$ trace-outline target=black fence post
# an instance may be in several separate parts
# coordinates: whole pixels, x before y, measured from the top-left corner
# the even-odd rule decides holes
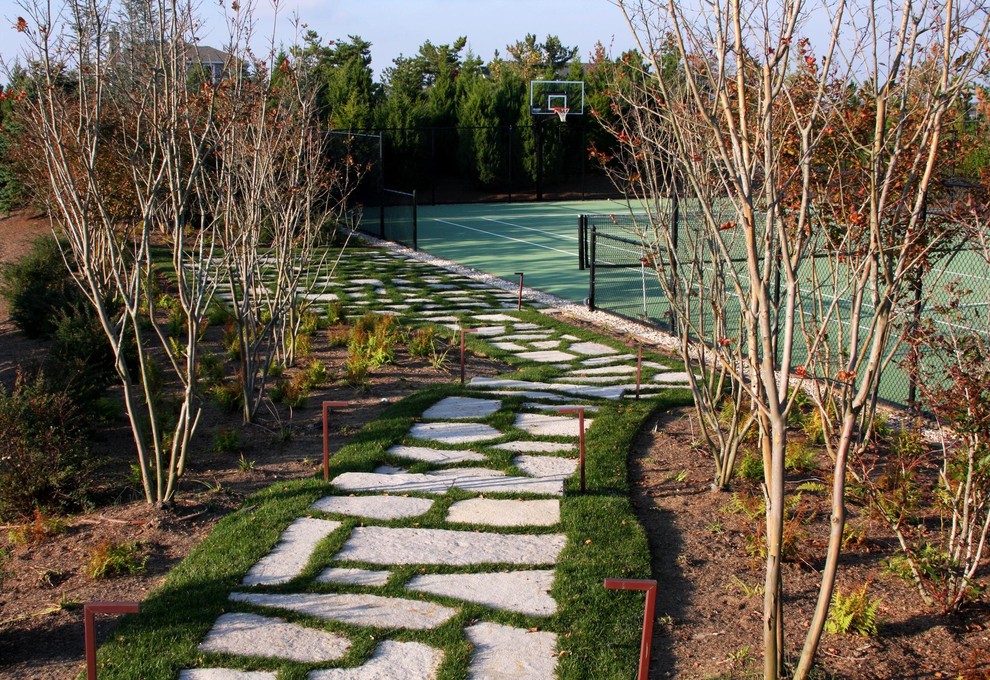
[[[595,311],[595,277],[596,269],[595,265],[596,255],[596,228],[593,224],[591,228],[590,238],[589,267],[590,267],[589,286],[588,307],[589,311]]]
[[[586,267],[586,241],[587,237],[586,230],[586,218],[583,214],[578,217],[578,263],[579,271],[583,271]]]
[[[412,247],[414,251],[418,251],[418,219],[417,208],[418,204],[417,197],[417,192],[414,188],[412,192],[413,221],[412,238]]]

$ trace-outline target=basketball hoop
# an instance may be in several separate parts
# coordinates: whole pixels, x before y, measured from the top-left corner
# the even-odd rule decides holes
[[[570,110],[568,107],[553,107],[552,110],[558,117],[561,122],[565,122],[568,114]]]

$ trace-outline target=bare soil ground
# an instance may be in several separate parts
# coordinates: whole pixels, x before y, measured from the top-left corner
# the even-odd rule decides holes
[[[733,494],[711,491],[712,462],[693,446],[692,411],[686,410],[658,415],[651,427],[645,428],[630,456],[633,503],[650,540],[655,578],[659,581],[657,608],[658,621],[653,642],[652,678],[762,677],[761,661],[763,560],[750,555],[747,538],[756,532],[756,522],[727,510]],[[889,573],[884,564],[892,553],[893,539],[881,524],[869,521],[867,510],[853,506],[849,510],[851,524],[867,528],[865,541],[844,551],[837,584],[844,592],[867,584],[869,596],[881,598],[879,636],[869,638],[850,634],[824,636],[818,658],[823,678],[990,678],[990,611],[985,602],[956,616],[940,617],[926,610],[910,583]],[[795,558],[785,564],[785,621],[788,652],[798,655],[815,605],[827,535],[828,509],[823,499],[815,507],[809,504],[808,521]],[[797,474],[790,484],[821,477],[820,471]],[[740,484],[741,492],[759,495],[760,489]]]
[[[292,413],[292,439],[285,443],[272,435],[281,423],[273,419],[241,431],[241,451],[221,454],[211,451],[212,434],[223,427],[240,427],[239,417],[210,412],[198,438],[200,442],[174,508],[164,513],[145,504],[127,473],[130,447],[123,422],[97,445],[97,455],[109,455],[112,464],[105,468],[100,505],[95,511],[66,518],[66,531],[34,545],[10,545],[7,526],[0,533],[0,549],[11,550],[0,596],[0,678],[74,679],[83,667],[82,603],[92,601],[139,601],[203,539],[222,516],[236,508],[246,495],[277,480],[310,476],[318,470],[322,431],[318,403],[323,400],[349,401],[352,406],[334,415],[330,431],[334,451],[392,402],[434,383],[455,381],[456,376],[401,354],[397,363],[375,373],[366,392],[337,384],[312,393],[309,407]],[[754,534],[755,522],[725,511],[731,495],[709,491],[711,462],[693,447],[689,411],[661,414],[644,429],[630,455],[634,505],[651,541],[654,575],[660,583],[651,678],[747,677],[760,675],[762,561],[748,555],[746,538]],[[884,564],[893,543],[874,523],[867,540],[844,555],[839,587],[847,590],[867,583],[871,595],[882,598],[880,636],[871,639],[852,635],[826,635],[819,657],[823,673],[835,678],[990,678],[990,614],[986,606],[973,607],[958,617],[937,617],[926,611],[909,585],[887,573]],[[785,565],[789,651],[799,649],[816,594],[827,513],[819,513],[809,528],[797,560]],[[144,573],[99,580],[86,576],[82,568],[96,545],[106,540],[139,542],[149,557]],[[0,381],[10,386],[18,367],[42,357],[45,345],[25,340],[6,319],[6,310],[0,307]],[[0,220],[0,261],[17,259],[36,236],[49,230],[47,221],[20,215]],[[343,364],[344,352],[316,345],[316,354],[332,372]],[[496,375],[505,367],[475,356],[469,365],[472,375]],[[99,625],[101,638],[113,628],[112,616]],[[253,470],[242,469],[239,453],[254,464]],[[866,522],[853,507],[853,521]]]

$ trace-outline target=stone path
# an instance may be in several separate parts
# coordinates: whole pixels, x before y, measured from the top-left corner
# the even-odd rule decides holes
[[[600,400],[628,398],[635,390],[636,356],[606,344],[583,339],[515,315],[515,296],[400,256],[377,253],[361,257],[363,267],[374,267],[377,277],[362,276],[355,267],[345,288],[314,273],[311,301],[342,300],[350,311],[358,304],[382,313],[398,313],[407,320],[478,329],[477,337],[522,362],[553,366],[554,377],[541,381],[489,378],[472,378],[464,396],[448,397],[428,407],[402,440],[386,450],[379,468],[371,472],[345,472],[332,479],[327,493],[285,529],[275,547],[249,570],[199,647],[205,666],[220,666],[218,654],[266,658],[267,667],[278,669],[284,660],[320,665],[308,674],[309,680],[435,678],[445,662],[444,649],[408,638],[456,625],[473,650],[466,669],[467,678],[544,679],[556,676],[558,631],[546,630],[547,618],[558,610],[552,591],[557,561],[568,540],[560,525],[565,482],[577,469],[578,418],[555,411],[581,406],[586,409],[585,428],[592,427]],[[644,362],[642,393],[647,395],[685,383],[687,377],[655,362]],[[259,680],[277,677],[277,673],[205,667],[183,671],[185,680]],[[525,627],[478,619],[478,609],[526,617]],[[347,657],[355,638],[380,640],[368,657]],[[339,547],[331,556],[318,548],[328,540]],[[403,631],[402,641],[389,639],[392,631]],[[521,404],[509,415],[507,403]],[[383,273],[399,267],[394,278]]]

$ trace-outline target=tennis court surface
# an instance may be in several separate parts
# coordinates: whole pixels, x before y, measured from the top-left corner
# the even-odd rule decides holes
[[[429,253],[511,281],[516,279],[516,271],[525,273],[525,285],[577,303],[583,302],[588,295],[588,272],[578,270],[578,219],[581,214],[600,213],[623,213],[629,210],[624,203],[610,200],[525,204],[485,204],[420,206],[418,218],[418,248]]]

